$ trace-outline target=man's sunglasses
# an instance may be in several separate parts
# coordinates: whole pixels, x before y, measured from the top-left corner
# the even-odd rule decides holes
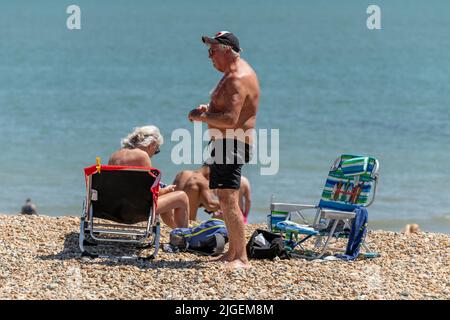
[[[217,51],[218,51],[217,47],[216,49],[214,49],[210,47],[208,50],[209,57],[210,56],[211,56]]]

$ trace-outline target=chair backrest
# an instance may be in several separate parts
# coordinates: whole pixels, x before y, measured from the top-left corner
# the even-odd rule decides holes
[[[372,157],[368,157],[345,154],[336,159],[329,172],[323,191],[319,206],[325,208],[343,211],[354,211],[356,207],[364,206],[368,206],[372,203],[377,182],[379,165],[378,160]]]
[[[101,170],[91,170],[90,175],[85,169],[87,182],[89,200],[92,206],[93,214],[93,218],[100,218],[126,224],[133,224],[139,222],[147,221],[152,213],[152,206],[154,205],[156,188],[159,183],[160,172],[156,169],[150,168],[137,168],[113,166],[101,166]]]

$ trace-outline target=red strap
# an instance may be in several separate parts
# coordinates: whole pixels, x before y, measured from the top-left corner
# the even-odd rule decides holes
[[[127,166],[100,165],[100,171],[109,171],[130,170],[137,169],[141,171],[147,171],[152,177],[156,178],[151,188],[151,191],[153,195],[153,199],[156,211],[157,206],[157,202],[159,194],[161,174],[159,170],[155,168],[151,167]],[[86,188],[88,188],[88,177],[98,171],[98,165],[94,165],[89,167],[84,168],[86,185]]]
[[[134,169],[138,169],[144,171],[149,171],[150,174],[155,177],[155,175],[151,172],[153,171],[157,171],[160,175],[160,171],[158,169],[151,167],[128,166],[121,166],[105,165],[101,165],[100,168],[103,172],[103,170],[107,171],[124,170],[130,169],[130,170]],[[94,166],[86,167],[84,170],[86,176],[92,175],[92,174],[97,172],[97,165],[92,165]]]
[[[156,178],[151,188],[151,189],[153,196],[153,200],[155,208],[155,212],[156,212],[157,206],[158,203],[157,203],[159,195],[160,186],[161,174],[159,174]]]

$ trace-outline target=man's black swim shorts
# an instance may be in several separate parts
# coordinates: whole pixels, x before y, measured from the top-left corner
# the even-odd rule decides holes
[[[210,142],[211,156],[208,160],[208,164],[210,168],[210,174],[209,185],[210,189],[240,189],[241,174],[242,166],[250,161],[251,158],[252,148],[249,144],[243,142],[235,139],[221,139],[219,140],[213,140]]]

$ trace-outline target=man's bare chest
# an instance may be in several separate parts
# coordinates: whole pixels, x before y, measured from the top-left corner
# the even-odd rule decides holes
[[[222,105],[223,105],[224,98],[226,94],[225,89],[226,79],[225,77],[221,79],[213,90],[211,94],[211,101],[213,104],[213,105],[218,107]]]

